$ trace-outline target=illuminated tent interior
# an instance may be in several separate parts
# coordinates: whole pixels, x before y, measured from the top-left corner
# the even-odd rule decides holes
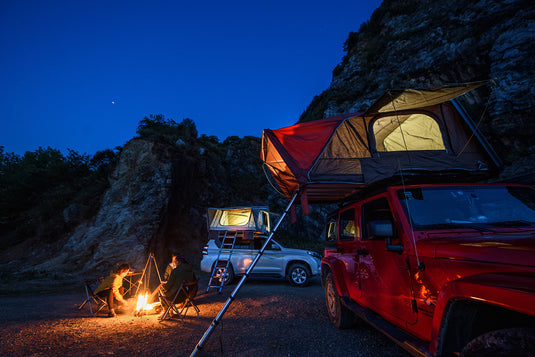
[[[468,84],[427,90],[410,90],[389,91],[382,96],[364,113],[347,114],[272,130],[268,129],[263,130],[261,157],[283,195],[289,199],[298,191],[302,202],[330,203],[343,201],[372,184],[402,175],[407,177],[433,174],[448,177],[461,174],[466,179],[488,176],[496,171],[501,163],[455,98],[486,83],[486,82]]]
[[[208,231],[221,231],[238,230],[243,231],[247,230],[262,233],[270,233],[270,216],[268,207],[233,207],[231,208],[208,208]]]

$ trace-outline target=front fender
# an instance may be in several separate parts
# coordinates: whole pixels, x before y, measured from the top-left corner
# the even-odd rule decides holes
[[[471,300],[480,302],[535,316],[535,275],[528,274],[486,273],[466,277],[446,283],[439,292],[432,325],[430,349],[432,353],[436,353],[438,346],[438,339],[443,318],[452,301],[459,300]]]
[[[333,257],[324,257],[321,262],[321,280],[323,285],[328,271],[332,272],[334,282],[338,292],[339,296],[349,297],[349,292],[345,283],[344,277],[347,272],[345,271],[345,267],[343,263],[337,259]]]

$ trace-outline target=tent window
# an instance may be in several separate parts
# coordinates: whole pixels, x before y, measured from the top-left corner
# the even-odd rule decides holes
[[[440,129],[435,119],[428,115],[421,113],[414,113],[416,114],[401,115],[382,117],[376,120],[373,124],[372,130],[375,138],[376,148],[377,152],[409,151],[426,150],[445,150],[444,143]]]
[[[264,230],[268,232],[270,232],[270,224],[269,213],[265,211],[260,211],[259,216],[259,223],[258,225]]]
[[[221,216],[220,223],[223,226],[246,226],[249,220],[251,213],[251,209],[245,209],[241,210],[235,210],[223,211]]]

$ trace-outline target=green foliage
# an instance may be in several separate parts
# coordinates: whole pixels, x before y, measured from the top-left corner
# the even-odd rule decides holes
[[[185,142],[190,142],[196,139],[198,134],[195,124],[191,119],[187,118],[180,123],[175,122],[173,119],[166,119],[163,114],[152,115],[146,116],[140,121],[136,132],[140,137],[147,138],[152,138],[166,141],[170,143],[175,143],[178,139],[182,139]]]
[[[6,153],[0,146],[0,248],[4,248],[18,243],[30,237],[35,235],[46,240],[53,240],[65,232],[68,228],[63,221],[62,212],[70,204],[77,203],[88,207],[87,214],[95,211],[98,207],[101,195],[108,185],[107,176],[119,156],[111,150],[96,153],[92,158],[88,155],[69,150],[65,157],[60,151],[49,147],[45,149],[41,148],[33,152],[27,152],[21,157],[12,153]]]

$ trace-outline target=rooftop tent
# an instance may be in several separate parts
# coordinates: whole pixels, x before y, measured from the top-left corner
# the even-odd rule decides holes
[[[269,233],[271,228],[270,226],[269,211],[268,207],[235,207],[231,208],[208,208],[208,230],[213,231],[217,230],[224,231],[232,230],[251,231],[265,233]]]
[[[471,84],[426,90],[410,90],[389,91],[382,96],[364,113],[347,114],[279,129],[263,131],[261,157],[283,194],[289,199],[297,192],[308,202],[328,203],[341,201],[370,185],[403,173],[409,175],[435,173],[446,174],[460,171],[465,176],[479,176],[490,173],[500,165],[499,160],[477,131],[471,120],[454,98],[487,83],[480,82]]]

